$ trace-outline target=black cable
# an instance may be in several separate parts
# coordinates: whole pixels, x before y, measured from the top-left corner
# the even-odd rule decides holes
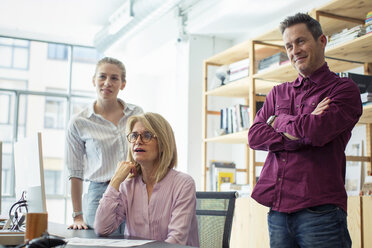
[[[26,210],[26,214],[28,211],[26,198],[25,200],[25,191],[23,191],[22,194],[21,198],[16,202],[12,205],[9,211],[9,217],[12,223],[12,225],[11,230],[15,230],[19,229],[19,227],[18,210],[19,210],[24,207]],[[13,220],[12,215],[13,209],[15,206],[16,208],[14,211],[14,218]],[[15,222],[16,220],[16,224]]]
[[[22,213],[21,209],[25,207],[28,204],[23,203],[23,204],[18,205],[16,209],[15,207],[15,211],[14,214],[16,223],[13,227],[12,230],[20,230],[21,226],[22,223],[20,221],[25,218],[23,213]],[[22,215],[19,215],[20,214]]]

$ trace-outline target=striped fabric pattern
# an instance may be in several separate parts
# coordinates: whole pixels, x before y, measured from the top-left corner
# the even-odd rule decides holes
[[[94,112],[94,106],[95,102],[71,118],[66,135],[65,162],[69,172],[69,178],[73,177],[96,182],[105,182],[109,181],[114,173],[116,166],[119,161],[126,160],[128,147],[125,130],[127,121],[130,116],[143,113],[142,108],[132,104],[126,103],[122,100],[118,99],[120,103],[124,106],[124,115],[116,127],[112,122],[105,119],[100,115]]]

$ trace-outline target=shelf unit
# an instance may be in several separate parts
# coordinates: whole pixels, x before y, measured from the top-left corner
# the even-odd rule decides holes
[[[254,151],[248,147],[247,131],[214,137],[207,137],[207,123],[208,115],[219,115],[219,111],[212,111],[208,109],[208,97],[215,96],[236,97],[243,98],[245,102],[251,109],[249,119],[253,120],[256,106],[255,102],[264,100],[264,96],[258,96],[258,94],[267,94],[274,85],[288,81],[292,81],[296,78],[298,74],[290,63],[256,72],[256,63],[262,59],[272,55],[280,51],[285,51],[283,44],[282,37],[278,28],[266,33],[256,38],[234,46],[204,61],[203,114],[203,135],[202,158],[202,165],[204,169],[204,189],[206,189],[206,178],[208,169],[207,152],[207,143],[212,142],[235,144],[242,144],[246,145],[246,168],[238,171],[247,172],[247,181],[252,189],[255,184],[255,167],[263,164],[256,162]],[[364,22],[365,17],[368,11],[372,10],[372,0],[335,0],[322,7],[313,10],[309,13],[320,22],[322,26],[324,34],[327,36],[340,31],[345,28],[349,28]],[[350,41],[327,48],[325,52],[326,60],[331,70],[335,72],[341,72],[355,68],[364,65],[365,74],[372,74],[372,33],[371,33]],[[250,63],[249,76],[218,88],[212,90],[208,90],[208,66],[216,66],[227,65],[246,58],[249,58]],[[360,120],[360,124],[365,124],[367,129],[367,156],[363,157],[348,156],[347,159],[353,161],[358,161],[371,162],[372,147],[371,145],[372,105],[368,105],[364,107],[363,114]]]

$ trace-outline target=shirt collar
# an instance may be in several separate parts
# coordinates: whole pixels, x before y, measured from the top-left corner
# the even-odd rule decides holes
[[[169,170],[162,180],[161,180],[158,182],[154,184],[154,190],[156,186],[157,187],[158,187],[162,185],[162,184],[166,184],[170,179],[171,181],[171,178],[174,178],[175,171],[172,167],[172,169],[169,169]],[[139,181],[141,185],[147,185],[143,182],[142,175],[136,177]]]
[[[330,71],[328,66],[326,62],[325,63],[308,77],[306,78],[299,74],[297,79],[293,82],[293,86],[296,87],[303,85],[304,80],[308,79],[312,82],[316,84],[319,84],[323,79]]]
[[[129,115],[134,109],[134,105],[129,105],[125,103],[122,99],[118,98],[117,97],[118,102],[123,106],[124,106],[124,110],[123,111],[124,115]],[[88,109],[86,113],[86,117],[88,118],[94,115],[97,115],[94,110],[94,107],[97,101],[96,99],[92,104],[88,106]]]

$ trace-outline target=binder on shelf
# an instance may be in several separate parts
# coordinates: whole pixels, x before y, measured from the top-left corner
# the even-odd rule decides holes
[[[214,191],[221,191],[221,184],[226,183],[235,183],[236,179],[236,167],[234,162],[233,162],[212,161],[211,160],[210,169],[210,174],[211,190]]]

